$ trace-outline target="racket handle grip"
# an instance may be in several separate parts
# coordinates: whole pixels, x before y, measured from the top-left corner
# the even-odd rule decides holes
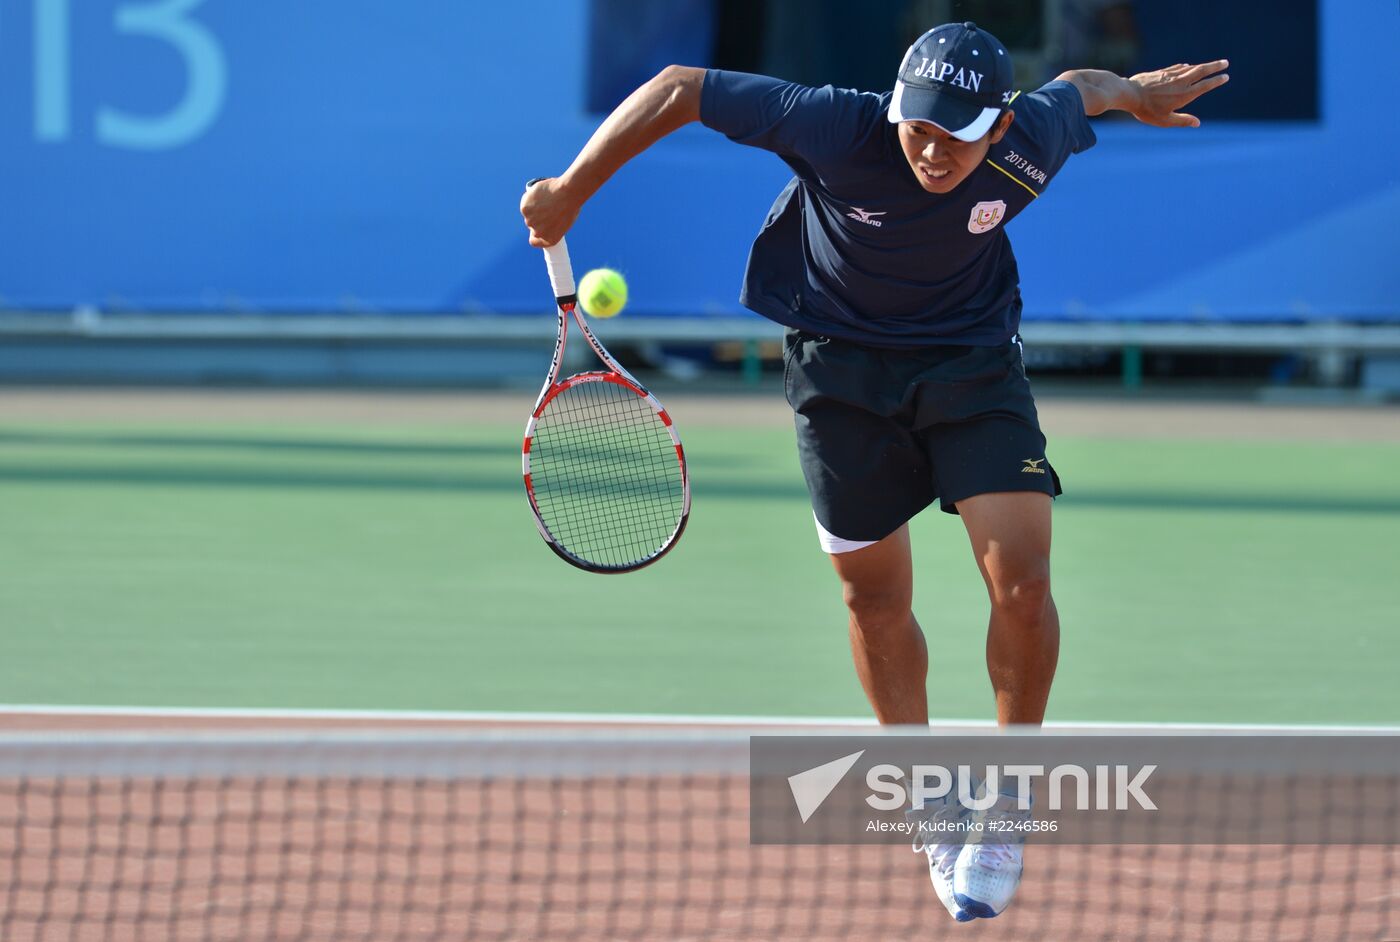
[[[562,307],[568,304],[576,303],[577,299],[576,287],[566,240],[562,238],[554,245],[543,248],[549,278],[558,304]],[[537,182],[538,178],[527,181],[527,188]]]
[[[570,258],[565,238],[561,238],[555,245],[543,248],[549,277],[557,302],[560,306],[575,303],[577,299],[576,288]]]

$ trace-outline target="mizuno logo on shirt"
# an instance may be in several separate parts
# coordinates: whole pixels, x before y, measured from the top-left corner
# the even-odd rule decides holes
[[[882,226],[882,221],[873,217],[886,215],[886,212],[870,212],[857,207],[851,207],[852,212],[848,213],[847,217],[867,225],[878,227]]]

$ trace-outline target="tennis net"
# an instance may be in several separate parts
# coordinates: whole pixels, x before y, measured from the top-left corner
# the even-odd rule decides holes
[[[1400,938],[1400,849],[1393,845],[1065,845],[1028,847],[1021,892],[1001,918],[960,927],[937,904],[923,859],[904,846],[753,845],[750,841],[750,741],[747,732],[593,734],[548,732],[318,733],[11,735],[0,738],[0,938],[5,942],[115,940],[590,940],[992,938],[1016,939],[1295,940]]]

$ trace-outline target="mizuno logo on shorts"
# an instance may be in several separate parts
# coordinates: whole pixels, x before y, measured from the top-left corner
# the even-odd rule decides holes
[[[1046,470],[1039,466],[1047,459],[1022,459],[1026,466],[1021,469],[1021,473],[1028,473],[1045,474]]]

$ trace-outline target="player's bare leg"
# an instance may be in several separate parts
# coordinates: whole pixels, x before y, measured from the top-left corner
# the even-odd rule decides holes
[[[992,606],[987,642],[987,665],[996,700],[998,723],[1003,724],[1042,724],[1058,658],[1059,642],[1059,619],[1050,591],[1051,498],[1042,492],[989,493],[959,501],[958,508],[970,538],[974,554],[987,586]]]
[[[992,609],[987,640],[987,665],[995,695],[999,724],[1038,724],[1042,723],[1058,657],[1059,622],[1050,592],[1051,497],[1041,492],[989,493],[957,502],[989,594]],[[1024,848],[1021,839],[1006,843],[972,842],[962,847],[953,866],[953,899],[962,916],[992,918],[1006,909],[1018,889],[1024,869]],[[1004,788],[987,814],[1020,821],[1030,816]]]
[[[830,557],[843,586],[843,596],[849,612],[850,643],[858,677],[880,724],[927,724],[927,650],[924,636],[912,612],[913,576],[909,536],[907,524],[873,545]]]
[[[912,613],[912,555],[907,524],[883,540],[863,549],[831,556],[841,580],[849,613],[850,643],[858,675],[880,723],[927,725],[927,651],[924,636]],[[931,881],[940,902],[953,917],[961,921],[973,918],[962,911],[954,898],[953,870],[962,848],[961,843],[942,843],[916,832],[912,848],[925,856]],[[946,801],[915,805],[906,813],[914,820],[961,820],[962,810]]]

